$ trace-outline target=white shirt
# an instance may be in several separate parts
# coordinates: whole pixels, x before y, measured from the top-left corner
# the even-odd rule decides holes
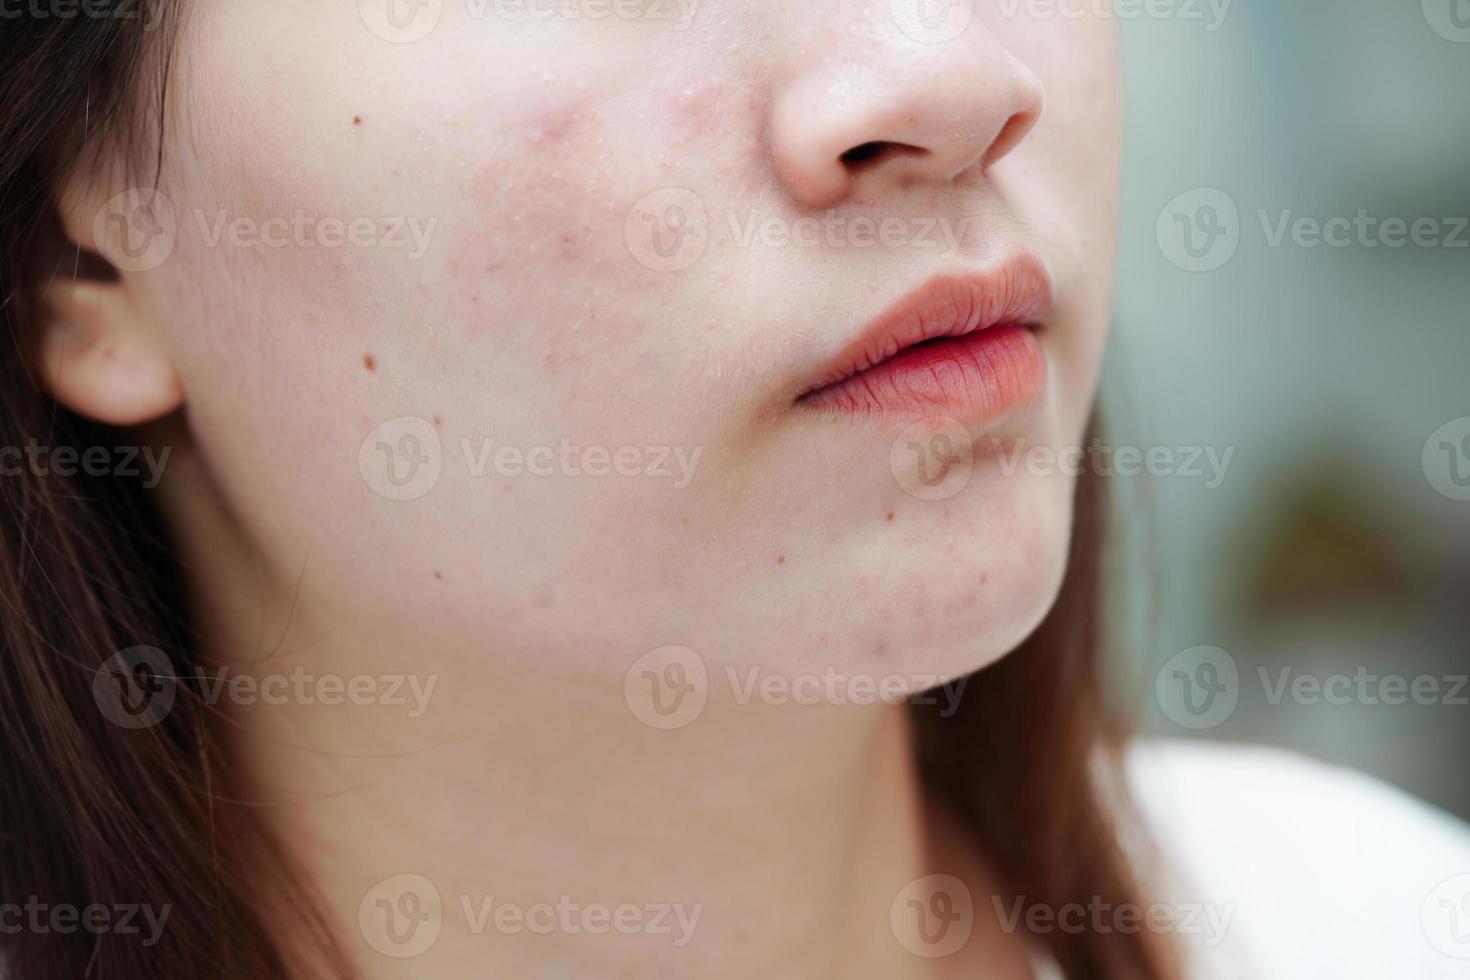
[[[1142,741],[1129,751],[1126,776],[1162,859],[1154,869],[1145,868],[1149,900],[1163,905],[1184,956],[1188,980],[1402,980],[1470,978],[1470,827],[1374,779],[1278,750],[1180,741]],[[1038,978],[1059,977],[1053,965],[1037,962]]]

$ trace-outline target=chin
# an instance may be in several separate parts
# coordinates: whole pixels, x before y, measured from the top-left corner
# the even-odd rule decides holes
[[[1070,539],[1072,481],[996,475],[984,480],[977,472],[976,485],[950,505],[912,513],[910,532],[879,548],[870,539],[861,546],[867,560],[855,563],[856,577],[828,586],[832,594],[824,608],[847,610],[845,624],[825,618],[825,627],[806,649],[814,662],[798,669],[833,667],[860,675],[910,679],[914,692],[987,668],[1014,650],[1038,627],[1056,601],[1066,569]]]

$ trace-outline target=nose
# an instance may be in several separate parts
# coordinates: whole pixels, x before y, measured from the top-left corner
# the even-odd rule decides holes
[[[769,123],[771,163],[791,198],[810,208],[831,208],[847,200],[873,197],[916,182],[947,183],[975,168],[983,173],[1016,149],[1039,119],[1045,98],[1040,78],[977,21],[959,37],[945,43],[930,43],[869,32],[846,32],[845,50],[827,51],[818,65],[799,65],[773,99]]]

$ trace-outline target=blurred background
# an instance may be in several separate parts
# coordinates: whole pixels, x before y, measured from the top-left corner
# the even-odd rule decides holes
[[[1367,772],[1470,819],[1470,379],[1470,0],[1234,0],[1174,1],[1171,15],[1121,17],[1129,118],[1116,330],[1103,390],[1112,447],[1155,451],[1153,473],[1120,479],[1124,527],[1147,588],[1127,591],[1124,653],[1146,733],[1278,745]]]

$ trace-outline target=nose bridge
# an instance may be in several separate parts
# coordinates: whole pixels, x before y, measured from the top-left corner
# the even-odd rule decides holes
[[[914,180],[945,182],[973,167],[988,168],[1016,147],[1039,117],[1043,101],[1042,82],[977,18],[967,18],[958,34],[941,11],[967,10],[962,0],[872,0],[851,5],[815,4],[821,15],[813,22],[808,11],[786,19],[796,31],[780,42],[789,60],[769,109],[770,149],[774,171],[794,200],[811,207],[832,207],[860,188],[868,196]],[[923,16],[903,16],[910,6]],[[821,16],[839,18],[823,24]]]

